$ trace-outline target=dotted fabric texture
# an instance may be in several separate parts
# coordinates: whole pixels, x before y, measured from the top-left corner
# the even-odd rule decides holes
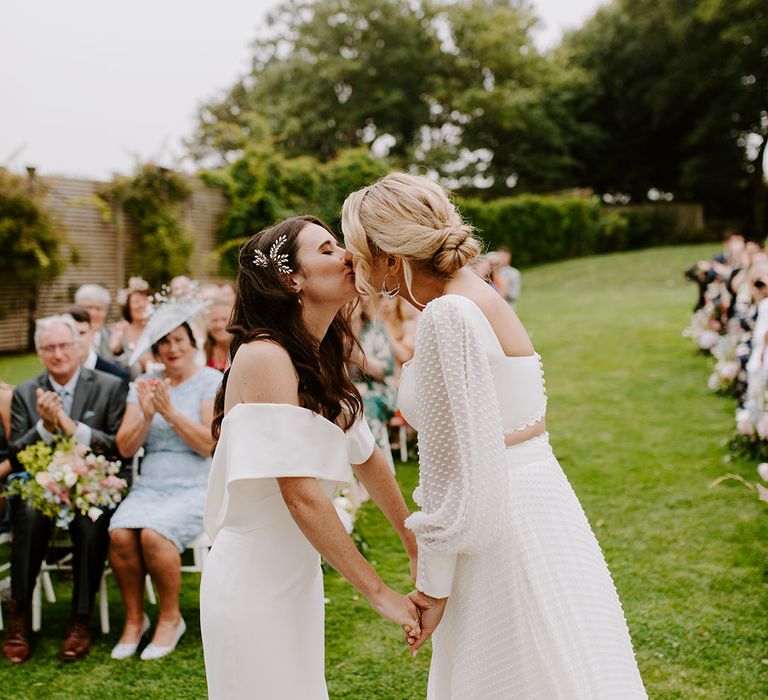
[[[416,378],[401,386],[402,402],[414,406],[419,434],[420,483],[416,495],[422,510],[407,519],[419,542],[419,589],[450,596],[445,615],[435,634],[428,700],[512,699],[527,700],[633,700],[647,697],[640,677],[619,598],[599,546],[581,506],[544,435],[504,450],[500,392],[514,395],[516,386],[495,384],[503,374],[492,372],[488,357],[498,353],[498,341],[479,331],[481,310],[463,299],[448,295],[428,304],[418,324],[415,358],[409,370]],[[531,382],[544,382],[539,360],[525,364]],[[522,412],[536,416],[541,404],[536,400]]]

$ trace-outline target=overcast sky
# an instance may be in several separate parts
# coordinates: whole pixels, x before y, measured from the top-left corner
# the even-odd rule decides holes
[[[220,92],[248,69],[249,45],[276,0],[131,0],[130,4],[98,0],[0,0],[0,164],[21,172],[27,164],[36,166],[41,175],[60,174],[109,179],[114,172],[131,173],[136,160],[153,159],[168,165],[183,152],[181,140],[192,133],[197,105]],[[556,44],[564,29],[577,27],[607,0],[533,0],[543,24],[536,38],[541,48]]]

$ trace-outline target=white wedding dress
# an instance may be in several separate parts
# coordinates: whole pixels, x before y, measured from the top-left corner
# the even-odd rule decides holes
[[[212,464],[204,520],[212,545],[201,582],[200,603],[201,624],[209,697],[213,700],[324,700],[328,698],[324,674],[324,597],[320,557],[293,520],[281,495],[276,476],[315,476],[329,499],[340,486],[353,480],[350,465],[364,463],[372,453],[375,441],[364,420],[359,420],[345,433],[339,426],[304,408],[278,404],[238,404],[225,416]]]
[[[446,295],[428,304],[419,321],[414,361],[402,370],[399,401],[403,415],[419,432],[420,484],[414,496],[421,509],[406,521],[418,538],[419,552],[417,588],[432,596],[449,598],[444,617],[435,633],[427,696],[431,700],[633,700],[647,697],[639,674],[619,599],[600,549],[582,509],[550,447],[546,434],[505,449],[504,435],[533,425],[545,416],[546,400],[540,356],[507,358],[487,318],[472,300],[458,295]]]

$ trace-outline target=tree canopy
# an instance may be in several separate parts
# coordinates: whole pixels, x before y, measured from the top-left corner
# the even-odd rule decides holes
[[[391,167],[404,167],[433,173],[456,190],[488,197],[524,192],[547,192],[581,185],[631,201],[646,201],[649,195],[704,202],[711,216],[751,218],[754,230],[765,230],[765,191],[763,161],[768,133],[768,11],[759,0],[613,0],[551,52],[540,52],[531,38],[537,22],[530,2],[518,0],[287,0],[270,15],[267,33],[254,42],[252,68],[220,97],[202,106],[189,148],[200,162],[216,166],[231,164],[267,140],[287,158],[312,157],[323,163],[337,159],[348,148],[371,148],[373,153],[387,156]]]

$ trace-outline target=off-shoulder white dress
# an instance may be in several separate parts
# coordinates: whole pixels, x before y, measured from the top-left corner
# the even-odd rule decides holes
[[[209,697],[213,700],[319,700],[328,698],[324,674],[324,598],[320,557],[293,520],[281,495],[276,476],[314,476],[330,498],[339,486],[352,480],[351,464],[365,463],[374,449],[374,439],[364,420],[359,420],[346,433],[333,423],[304,408],[278,404],[238,404],[225,417],[212,465],[204,519],[206,531],[213,543],[202,577],[200,599],[201,624]]]
[[[646,698],[620,603],[604,558],[579,502],[551,450],[546,434],[505,449],[504,435],[534,424],[545,415],[546,399],[540,356],[507,357],[483,312],[468,297],[446,295],[428,304],[419,321],[414,361],[401,374],[399,404],[404,417],[418,430],[420,483],[414,496],[421,509],[406,521],[417,537],[419,548],[417,588],[435,597],[450,596],[443,619],[434,636],[428,691],[429,700],[631,700]]]

